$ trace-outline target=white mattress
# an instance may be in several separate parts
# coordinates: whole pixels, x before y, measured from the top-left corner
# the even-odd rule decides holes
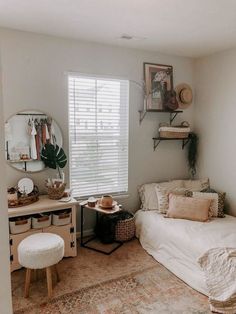
[[[209,222],[196,222],[188,220],[165,218],[160,214],[155,211],[143,211],[139,210],[136,214],[136,234],[143,248],[159,262],[190,286],[203,294],[208,295],[203,272],[197,262],[199,257],[204,253],[211,248],[222,247],[227,247],[236,248],[236,218],[228,215],[224,218],[215,218]]]

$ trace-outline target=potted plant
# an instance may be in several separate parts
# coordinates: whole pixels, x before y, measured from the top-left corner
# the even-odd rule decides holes
[[[187,155],[188,160],[188,164],[190,173],[193,179],[196,174],[196,168],[198,152],[198,139],[199,141],[197,134],[193,132],[192,131],[189,135],[190,141],[188,147],[188,157]]]
[[[41,154],[41,159],[44,163],[46,167],[48,167],[52,169],[57,169],[59,174],[59,177],[62,178],[61,169],[65,167],[67,163],[67,157],[63,149],[57,145],[49,144],[51,143],[46,143],[42,149]]]
[[[66,185],[64,181],[64,177],[62,174],[61,169],[65,167],[67,163],[67,157],[63,149],[57,145],[49,144],[51,143],[46,143],[43,148],[41,152],[41,158],[45,165],[47,167],[58,170],[59,178],[61,179],[48,179],[46,185],[48,189],[48,192],[49,198],[54,199],[59,199],[63,197]]]

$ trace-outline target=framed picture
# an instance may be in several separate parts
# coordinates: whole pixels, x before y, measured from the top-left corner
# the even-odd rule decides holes
[[[144,78],[146,94],[146,109],[154,109],[163,110],[165,109],[164,104],[165,95],[169,92],[170,94],[173,90],[173,67],[170,65],[155,64],[149,63],[144,63]]]

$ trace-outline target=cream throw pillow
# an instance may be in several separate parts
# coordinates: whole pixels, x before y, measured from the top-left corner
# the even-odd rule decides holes
[[[185,219],[196,221],[204,222],[209,220],[209,212],[211,201],[210,199],[195,198],[179,196],[171,194],[169,196],[169,208],[167,212],[166,217],[170,218]]]
[[[140,197],[141,203],[141,209],[144,210],[158,210],[159,206],[155,188],[157,186],[161,186],[167,188],[171,190],[171,189],[183,187],[183,181],[181,180],[174,180],[165,182],[157,183],[150,183],[144,184],[138,187],[138,192]]]
[[[169,207],[169,194],[171,193],[177,195],[185,195],[187,191],[185,188],[174,188],[172,187],[168,188],[158,185],[155,188],[158,201],[158,211],[163,214],[165,214],[167,211]]]
[[[209,193],[197,192],[193,192],[192,195],[193,198],[195,198],[210,199],[211,201],[210,210],[211,216],[216,217],[218,216],[218,194],[216,193]]]
[[[206,179],[190,180],[183,180],[183,186],[187,189],[194,192],[195,191],[201,191],[206,189],[209,188],[210,185],[209,178],[204,178]]]

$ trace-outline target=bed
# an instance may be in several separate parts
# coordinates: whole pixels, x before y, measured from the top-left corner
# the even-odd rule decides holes
[[[199,257],[212,248],[227,247],[232,248],[236,248],[236,218],[228,215],[224,218],[215,218],[209,222],[199,222],[181,219],[176,219],[166,218],[155,210],[151,211],[138,210],[136,214],[136,236],[138,237],[143,248],[159,262],[194,289],[208,296],[208,291],[206,285],[203,272],[198,263]]]

